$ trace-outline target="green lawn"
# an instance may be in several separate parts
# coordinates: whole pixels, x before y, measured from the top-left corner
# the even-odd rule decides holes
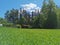
[[[24,29],[12,28],[0,27],[0,45],[60,45],[60,30],[58,29]]]

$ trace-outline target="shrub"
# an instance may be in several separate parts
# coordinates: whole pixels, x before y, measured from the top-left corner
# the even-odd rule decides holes
[[[31,28],[31,26],[29,25],[22,25],[22,28]]]
[[[21,28],[21,25],[17,24],[16,26],[17,28]]]
[[[3,24],[3,26],[9,27],[13,27],[13,23],[7,23]]]

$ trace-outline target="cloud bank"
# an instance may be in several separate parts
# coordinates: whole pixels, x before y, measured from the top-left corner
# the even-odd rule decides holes
[[[41,10],[41,8],[37,6],[37,5],[33,3],[28,3],[30,4],[25,4],[21,5],[24,9],[25,10],[30,11],[31,12],[36,10],[34,9]]]

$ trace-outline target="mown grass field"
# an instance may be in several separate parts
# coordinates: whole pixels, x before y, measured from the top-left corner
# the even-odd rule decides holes
[[[24,29],[12,28],[0,27],[0,45],[60,45],[60,29]]]

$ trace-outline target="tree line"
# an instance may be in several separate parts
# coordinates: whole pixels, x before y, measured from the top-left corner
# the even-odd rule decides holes
[[[31,14],[29,13],[25,10],[22,10],[20,7],[20,12],[18,9],[14,9],[6,11],[5,16],[6,24],[4,25],[8,24],[9,26],[9,24],[13,26],[12,27],[16,26],[16,27],[29,28],[40,28],[44,29],[42,28],[46,29],[44,28],[49,29],[53,29],[60,28],[60,9],[54,2],[54,0],[44,0],[43,3],[43,5],[40,12],[38,10],[38,14],[37,12],[36,16],[34,12],[31,12]]]

